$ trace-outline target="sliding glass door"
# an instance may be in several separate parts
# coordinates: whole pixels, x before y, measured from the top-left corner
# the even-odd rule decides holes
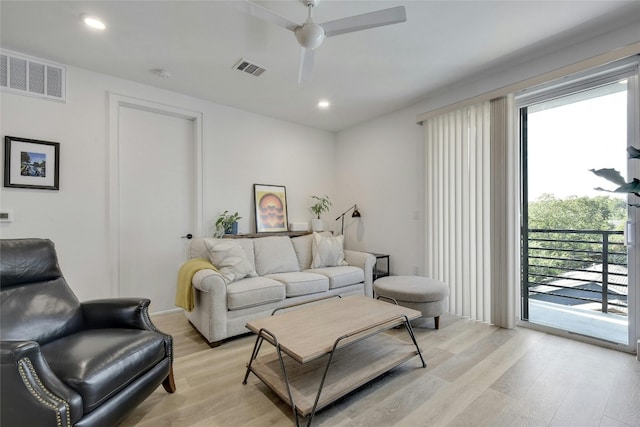
[[[637,66],[628,66],[587,76],[570,83],[560,83],[523,96],[519,99],[520,127],[522,158],[522,250],[521,319],[535,325],[599,340],[615,346],[630,347],[630,294],[636,295],[629,277],[635,277],[637,265],[628,261],[628,236],[624,231],[629,227],[630,211],[629,203],[640,203],[640,197],[615,190],[632,180],[628,173],[628,146],[633,145],[634,114],[630,114],[629,96],[633,96]]]

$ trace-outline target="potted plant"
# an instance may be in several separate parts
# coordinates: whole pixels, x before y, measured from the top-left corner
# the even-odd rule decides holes
[[[311,222],[312,231],[323,231],[323,224],[320,218],[321,214],[329,211],[330,206],[332,206],[328,196],[320,197],[315,195],[310,197],[316,201],[311,207],[311,211],[316,215],[316,218],[312,219]]]
[[[231,214],[226,210],[218,217],[215,223],[216,230],[214,236],[219,237],[225,234],[237,234],[238,230],[238,225],[237,221],[243,217],[239,216],[238,212]]]

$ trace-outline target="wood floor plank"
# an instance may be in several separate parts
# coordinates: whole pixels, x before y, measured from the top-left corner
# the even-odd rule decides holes
[[[316,414],[313,425],[327,427],[489,426],[493,427],[594,425],[609,427],[640,427],[640,363],[631,355],[526,329],[506,330],[446,314],[441,320],[441,329],[414,327],[414,333],[428,365],[426,369],[421,368],[417,357],[412,359],[345,396]],[[232,339],[212,349],[179,312],[152,317],[157,327],[174,337],[176,394],[168,394],[160,387],[130,414],[120,427],[229,427],[294,426],[291,408],[253,375],[246,386],[242,382],[255,338],[250,335]],[[399,339],[408,340],[405,330],[390,330]],[[260,354],[273,351],[267,344]]]

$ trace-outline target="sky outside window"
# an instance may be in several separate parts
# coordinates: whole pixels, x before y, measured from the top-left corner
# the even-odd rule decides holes
[[[529,202],[535,201],[544,193],[552,194],[557,198],[566,198],[572,196],[611,196],[626,199],[626,195],[597,191],[593,188],[600,187],[613,190],[616,185],[593,174],[589,169],[616,168],[628,182],[627,171],[627,95],[626,82],[611,84],[529,107],[528,116],[528,186]]]

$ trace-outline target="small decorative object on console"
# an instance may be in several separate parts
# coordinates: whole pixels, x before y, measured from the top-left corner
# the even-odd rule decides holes
[[[215,223],[216,229],[214,233],[215,237],[219,237],[225,234],[238,234],[238,227],[237,220],[243,218],[239,216],[238,211],[231,215],[226,209],[218,218]]]
[[[312,211],[317,217],[311,221],[311,225],[312,231],[317,231],[315,232],[323,231],[324,227],[323,223],[320,217],[322,213],[327,212],[332,204],[329,199],[329,197],[325,195],[324,197],[316,196],[309,196],[317,202],[310,207]]]

